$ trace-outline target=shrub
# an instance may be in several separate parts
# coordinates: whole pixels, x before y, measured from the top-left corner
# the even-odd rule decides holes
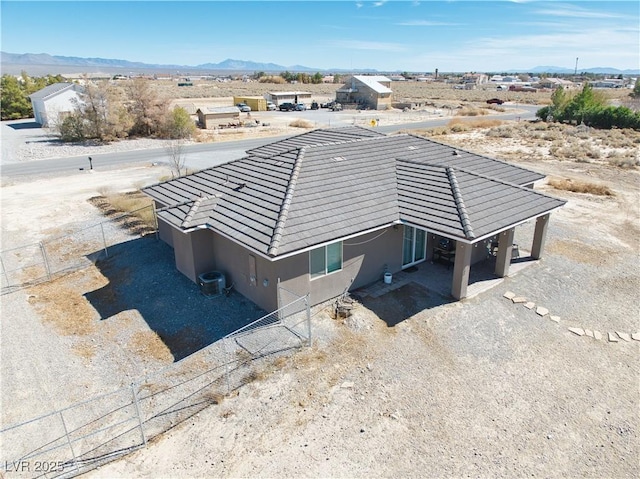
[[[75,112],[65,118],[58,127],[60,137],[63,142],[76,142],[86,139],[86,128],[83,116]]]
[[[588,182],[576,181],[569,179],[557,179],[553,178],[548,181],[548,184],[556,189],[580,193],[587,193],[602,196],[614,196],[614,193],[606,186]]]
[[[290,127],[301,128],[309,129],[313,128],[313,124],[310,122],[306,120],[300,119],[299,119],[292,121],[289,125]]]

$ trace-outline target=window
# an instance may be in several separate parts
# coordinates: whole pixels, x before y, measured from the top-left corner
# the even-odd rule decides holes
[[[342,242],[340,241],[310,251],[310,274],[312,279],[323,276],[325,275],[342,269]]]

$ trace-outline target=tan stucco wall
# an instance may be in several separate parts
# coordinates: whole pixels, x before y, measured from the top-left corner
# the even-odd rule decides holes
[[[197,230],[190,233],[183,233],[173,228],[173,240],[176,268],[194,282],[197,282],[198,275],[202,273],[211,271],[216,269],[215,259],[212,253],[213,249],[213,233],[209,230]]]
[[[347,287],[351,290],[383,278],[386,266],[388,271],[393,273],[401,270],[402,252],[402,228],[395,229],[389,228],[347,240],[343,241],[343,266],[342,270],[311,280],[309,273],[309,252],[303,253],[295,257],[295,268],[289,268],[288,273],[298,273],[298,276],[287,276],[280,270],[282,284],[285,288],[302,294],[310,292],[310,303],[314,305],[340,295]]]
[[[217,234],[213,234],[213,252],[215,259],[215,269],[224,273],[228,284],[234,283],[234,289],[267,311],[275,310],[278,306],[277,290],[278,278],[283,287],[301,296],[310,293],[310,304],[317,304],[341,294],[347,286],[353,289],[382,279],[386,267],[392,273],[401,270],[402,248],[402,228],[388,228],[349,240],[343,241],[343,266],[341,270],[311,281],[309,273],[309,251],[277,261],[270,261]],[[255,281],[252,280],[250,272],[251,264],[250,255],[255,258]]]

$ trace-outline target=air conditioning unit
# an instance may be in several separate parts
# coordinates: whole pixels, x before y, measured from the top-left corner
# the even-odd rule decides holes
[[[203,273],[198,276],[198,283],[200,287],[201,292],[206,296],[212,296],[219,295],[223,293],[226,286],[226,282],[225,277],[223,273],[216,271],[211,272]]]

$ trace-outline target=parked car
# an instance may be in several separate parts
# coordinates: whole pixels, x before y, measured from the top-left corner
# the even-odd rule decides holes
[[[307,108],[305,104],[303,103],[299,103],[295,105],[295,110],[298,111],[305,111]]]
[[[501,105],[505,102],[504,101],[498,98],[493,98],[486,101],[487,104],[496,104]]]
[[[296,105],[292,103],[288,102],[286,102],[279,105],[279,110],[282,111],[293,111],[296,109]]]
[[[268,101],[266,105],[268,111],[275,111],[277,108],[277,106],[273,103],[269,101]]]
[[[334,111],[342,111],[343,109],[342,105],[340,103],[334,102],[332,106],[331,105],[331,110]]]
[[[239,103],[235,105],[240,109],[241,112],[251,112],[251,109],[247,104],[243,103]]]
[[[319,105],[318,102],[314,101],[311,104],[311,110],[317,110],[319,109]]]

